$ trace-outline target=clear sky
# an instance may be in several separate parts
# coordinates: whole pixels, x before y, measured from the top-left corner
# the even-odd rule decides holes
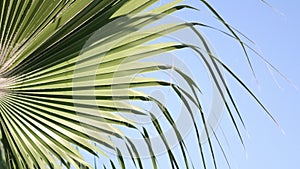
[[[218,56],[225,63],[244,81],[270,111],[279,124],[278,127],[244,90],[228,76],[228,80],[235,99],[241,111],[246,125],[247,131],[242,131],[245,143],[245,151],[240,143],[228,116],[224,115],[220,123],[229,143],[227,145],[226,140],[220,138],[227,153],[232,169],[299,169],[300,153],[300,91],[296,89],[293,85],[282,78],[276,71],[270,70],[258,56],[250,52],[250,56],[256,73],[257,81],[253,76],[241,49],[238,43],[220,33],[206,29],[201,28],[215,49]],[[300,1],[295,0],[287,1],[280,1],[270,0],[267,2],[273,6],[271,7],[263,3],[259,0],[229,0],[225,1],[215,0],[208,0],[211,4],[222,16],[227,22],[255,42],[255,45],[251,45],[286,76],[294,84],[300,88],[300,61],[297,50],[299,49],[300,27],[299,11]],[[186,0],[186,2],[200,8],[201,12],[193,12],[190,10],[178,14],[175,16],[192,21],[199,21],[211,24],[217,27],[221,25],[215,22],[211,22],[213,18],[201,4],[199,0]],[[217,156],[221,159],[219,169],[227,169],[228,167],[222,158],[219,150]],[[200,158],[191,151],[192,159]],[[202,163],[198,160],[195,167]],[[163,165],[160,165],[161,168],[169,168]],[[170,0],[160,0],[164,3]],[[192,143],[191,138],[185,138]],[[220,134],[220,128],[216,131]]]
[[[300,92],[275,72],[270,72],[262,60],[253,54],[251,55],[258,82],[257,84],[251,73],[250,69],[246,66],[246,62],[238,45],[232,45],[228,39],[209,31],[205,31],[207,36],[215,48],[220,58],[234,70],[250,87],[270,111],[279,123],[280,127],[273,123],[270,119],[251,99],[236,83],[232,85],[235,98],[238,103],[243,114],[249,136],[245,138],[246,154],[237,139],[230,139],[233,128],[227,129],[228,121],[226,123],[226,117],[222,120],[221,125],[229,137],[231,153],[228,153],[233,168],[244,169],[299,169],[300,153]],[[269,0],[270,7],[258,0],[229,0],[225,1],[209,0],[213,7],[223,16],[226,21],[253,40],[256,44],[255,49],[260,50],[264,57],[269,61],[293,82],[296,86],[300,87],[300,62],[298,50],[299,49],[300,27],[299,13],[300,1],[295,0],[285,1],[281,1]],[[201,3],[194,0],[187,0],[202,9]],[[187,18],[191,16],[195,17],[195,13],[183,13],[182,17]],[[220,166],[221,169],[229,167],[226,166]],[[207,15],[203,10],[200,14]],[[281,133],[281,128],[283,129],[285,134]]]

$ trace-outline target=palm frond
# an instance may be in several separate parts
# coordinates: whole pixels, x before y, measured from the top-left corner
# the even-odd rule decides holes
[[[234,77],[267,112],[261,103],[240,79],[224,64],[216,57],[207,41],[196,26],[217,29],[203,23],[178,21],[164,24],[156,24],[179,10],[196,10],[188,5],[183,5],[180,0],[173,0],[172,2],[154,7],[158,0],[49,0],[23,0],[11,1],[5,0],[0,2],[1,13],[0,20],[1,39],[0,66],[0,101],[1,155],[1,163],[10,169],[17,168],[41,169],[56,168],[99,168],[86,161],[82,151],[103,161],[103,168],[128,168],[128,156],[136,168],[146,168],[142,159],[147,153],[153,168],[158,168],[156,147],[151,137],[157,135],[162,146],[160,152],[165,151],[171,168],[182,168],[179,158],[183,160],[183,167],[188,168],[200,168],[193,164],[189,151],[181,130],[168,106],[144,90],[151,88],[169,88],[177,97],[174,104],[183,104],[185,109],[185,117],[190,117],[200,155],[199,160],[202,160],[202,168],[207,169],[208,159],[213,161],[213,167],[218,168],[214,144],[210,136],[215,136],[221,146],[212,126],[207,121],[207,114],[202,107],[200,97],[200,87],[191,76],[178,67],[171,64],[146,61],[147,59],[168,53],[184,50],[194,51],[204,63],[221,99],[225,106],[243,145],[243,140],[238,121],[244,123],[222,72],[224,70]],[[164,41],[159,39],[183,29],[192,30],[194,36],[201,42],[201,46],[175,41]],[[230,33],[223,32],[238,41],[242,47],[252,69],[251,63],[246,50],[247,46],[239,37],[235,30],[223,20],[207,1],[200,1],[211,10]],[[173,71],[188,85],[183,85],[158,76],[150,76],[164,72]],[[145,118],[151,120],[151,126],[144,126],[129,116]],[[157,112],[147,109],[144,103],[155,104],[163,118],[157,118]],[[178,143],[180,154],[171,147],[174,141]],[[171,128],[172,138],[163,129],[167,127]],[[127,135],[134,132],[140,142]],[[114,153],[117,158],[113,158],[110,153]],[[142,151],[138,145],[144,145]],[[201,143],[208,141],[207,146]],[[201,127],[204,132],[200,132]]]

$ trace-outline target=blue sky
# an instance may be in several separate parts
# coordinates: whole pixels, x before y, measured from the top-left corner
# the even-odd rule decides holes
[[[246,125],[247,131],[241,130],[244,139],[245,147],[245,151],[239,140],[234,128],[225,112],[220,124],[226,135],[228,146],[218,127],[217,133],[219,134],[232,169],[280,169],[284,168],[293,169],[298,169],[300,157],[300,122],[300,91],[295,88],[275,71],[269,69],[265,63],[254,53],[249,52],[251,60],[253,64],[257,79],[254,78],[241,48],[237,42],[225,36],[221,33],[204,28],[199,28],[206,36],[214,47],[218,57],[232,69],[249,87],[269,110],[277,121],[279,126],[268,116],[240,85],[228,76],[227,77],[232,92],[241,112]],[[297,8],[300,6],[300,2],[294,1],[289,2],[283,1],[267,1],[273,6],[271,7],[258,0],[230,0],[226,1],[210,0],[211,5],[216,9],[228,23],[254,41],[255,45],[248,41],[251,46],[265,57],[274,66],[297,86],[300,87],[300,59],[298,58],[297,49],[299,48],[300,22]],[[176,16],[185,20],[194,21],[198,21],[212,25],[219,28],[223,27],[212,16],[198,0],[186,0],[186,2],[201,9],[198,13],[191,10],[180,12],[174,16]],[[193,146],[195,143],[195,137],[188,137],[185,138],[192,147],[190,152],[196,168],[201,165],[200,157],[197,151],[193,151]],[[219,169],[226,169],[228,168],[220,150],[216,148],[216,155],[219,162]],[[160,164],[160,168],[167,168],[170,166],[164,166],[165,157],[158,158]],[[195,68],[199,68],[199,62],[192,62],[191,66]],[[212,164],[208,164],[208,169],[213,168]],[[162,0],[163,4],[168,0]]]
[[[249,52],[253,64],[257,79],[254,78],[241,48],[237,42],[227,37],[220,33],[204,28],[200,28],[212,44],[219,58],[233,70],[249,87],[269,110],[277,121],[279,125],[278,127],[241,86],[228,76],[227,77],[232,92],[241,112],[246,125],[247,131],[242,130],[245,144],[245,150],[244,150],[232,125],[229,118],[225,113],[220,123],[228,141],[228,145],[221,135],[220,139],[227,153],[232,169],[298,169],[300,157],[300,91],[296,89],[293,85],[280,76],[276,71],[270,70],[262,60],[253,53]],[[264,57],[297,86],[300,88],[300,61],[297,51],[299,49],[300,27],[299,13],[297,8],[300,7],[300,1],[281,1],[269,0],[270,7],[258,0],[228,0],[226,1],[210,0],[211,5],[218,11],[227,22],[255,42],[255,45],[248,42],[253,48],[261,53]],[[185,2],[189,3],[201,9],[198,13],[190,10],[176,14],[176,16],[186,20],[204,22],[219,27],[223,26],[215,21],[211,15],[198,0],[186,0]],[[216,150],[219,161],[219,169],[228,169],[220,150]],[[169,168],[163,165],[165,158],[164,156],[158,159],[161,163],[160,168]],[[190,137],[186,137],[187,141],[193,146],[195,138]],[[199,155],[191,150],[192,159],[199,159]],[[195,161],[195,167],[201,166],[200,160]],[[220,134],[220,127],[216,132]],[[162,0],[163,4],[168,0]],[[199,65],[190,65],[196,67]]]
[[[300,92],[275,72],[268,69],[262,60],[251,53],[251,57],[257,77],[258,83],[254,79],[249,68],[246,65],[246,61],[238,44],[231,43],[229,39],[216,34],[210,31],[204,30],[207,36],[215,48],[220,58],[227,64],[244,80],[270,111],[279,123],[280,128],[272,121],[236,83],[232,83],[233,88],[232,90],[243,114],[249,136],[245,138],[246,154],[237,139],[232,139],[231,136],[238,137],[232,133],[233,128],[228,123],[228,119],[223,118],[221,125],[229,137],[231,147],[231,151],[228,155],[232,164],[232,168],[247,169],[280,169],[284,168],[295,169],[299,168],[300,152]],[[270,7],[257,0],[233,0],[223,1],[211,0],[210,2],[224,18],[229,23],[250,38],[255,42],[255,49],[260,51],[266,59],[272,63],[277,68],[298,87],[300,86],[300,60],[298,54],[299,47],[300,29],[299,11],[300,1],[267,1],[274,7]],[[204,7],[194,0],[188,0],[200,8]],[[195,17],[195,14],[187,13],[181,15],[184,17]],[[221,169],[228,167],[226,166],[220,166]],[[205,10],[201,12],[206,16]],[[285,134],[280,131],[283,129]]]

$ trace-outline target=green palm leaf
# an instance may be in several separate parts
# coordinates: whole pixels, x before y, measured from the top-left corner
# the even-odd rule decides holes
[[[179,158],[183,159],[184,168],[200,168],[193,165],[183,134],[168,107],[158,99],[148,94],[143,89],[163,87],[171,89],[177,96],[176,103],[182,103],[187,111],[185,115],[192,119],[192,124],[203,164],[202,168],[207,168],[208,158],[212,158],[214,167],[218,168],[212,139],[208,136],[208,145],[204,146],[200,129],[205,130],[202,134],[216,136],[211,126],[207,122],[207,113],[202,108],[199,95],[201,92],[198,84],[183,70],[170,64],[146,61],[147,59],[167,53],[175,52],[184,49],[194,51],[204,63],[212,79],[242,142],[242,138],[237,121],[243,121],[222,73],[223,69],[233,76],[255,99],[262,106],[258,99],[234,73],[214,55],[207,41],[195,26],[214,29],[222,32],[236,40],[240,43],[252,68],[246,49],[247,45],[242,42],[238,35],[206,1],[202,1],[229,31],[229,33],[202,23],[180,21],[172,23],[156,24],[164,20],[174,12],[182,10],[196,10],[192,7],[180,4],[181,0],[175,0],[166,4],[153,7],[157,0],[96,0],[92,1],[82,0],[50,0],[46,1],[23,0],[9,1],[5,0],[0,3],[1,12],[0,17],[1,43],[0,74],[1,78],[0,93],[1,163],[1,168],[78,168],[99,168],[86,161],[82,153],[83,151],[104,161],[103,168],[128,168],[127,162],[131,160],[136,168],[145,168],[143,157],[136,142],[126,134],[132,132],[139,137],[148,153],[153,168],[158,168],[155,149],[150,137],[157,134],[168,159],[168,163],[174,168],[180,168]],[[163,41],[158,39],[184,29],[192,30],[203,46],[199,46],[175,41]],[[144,76],[144,74],[158,74],[164,71],[174,71],[188,85],[184,86],[163,78]],[[145,107],[142,103],[151,103],[156,105],[163,116],[164,121],[158,118],[155,113]],[[151,127],[143,126],[129,116],[151,119]],[[176,153],[170,143],[174,137],[178,144],[180,153]],[[166,126],[170,127],[174,136],[170,138],[163,132]],[[116,159],[112,158],[111,152],[115,153]],[[130,160],[125,159],[127,153]],[[234,113],[240,118],[236,119]]]

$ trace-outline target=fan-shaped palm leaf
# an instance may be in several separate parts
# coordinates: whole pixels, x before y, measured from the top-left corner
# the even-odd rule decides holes
[[[213,133],[211,127],[206,124],[206,115],[201,106],[199,97],[200,89],[194,80],[185,72],[179,68],[165,63],[158,63],[141,60],[169,52],[185,49],[193,51],[203,60],[242,142],[242,138],[234,115],[235,111],[241,119],[240,115],[222,74],[221,69],[225,70],[241,83],[252,96],[261,104],[251,92],[226,65],[216,58],[206,40],[195,26],[214,28],[202,23],[175,22],[163,24],[154,24],[177,11],[184,10],[196,10],[190,6],[180,4],[181,0],[175,0],[166,4],[153,7],[157,0],[53,0],[21,0],[11,1],[5,0],[0,2],[1,13],[0,22],[1,37],[0,70],[1,81],[0,96],[1,149],[3,165],[9,168],[94,168],[84,158],[82,154],[83,150],[100,159],[107,159],[109,163],[104,163],[103,167],[114,167],[127,168],[124,152],[128,154],[136,168],[144,168],[141,153],[136,144],[126,133],[133,132],[140,137],[152,161],[152,167],[157,169],[156,153],[150,138],[154,134],[158,134],[162,144],[162,148],[168,156],[168,163],[174,168],[179,168],[178,158],[182,158],[185,168],[199,168],[194,166],[181,132],[167,106],[158,99],[146,93],[140,88],[150,88],[162,86],[169,88],[177,95],[176,102],[183,104],[187,111],[185,115],[191,118],[202,161],[205,169],[209,157],[205,155],[199,129],[203,126],[205,135]],[[196,46],[188,43],[156,41],[154,40],[182,29],[191,29],[203,46]],[[173,71],[188,84],[184,86],[163,78],[140,76],[146,73],[158,73],[163,71]],[[239,42],[244,50],[247,58],[246,45],[239,38],[235,30],[228,25],[206,1],[200,1],[209,8],[221,23],[230,31],[226,34]],[[171,149],[171,140],[162,129],[166,126],[170,126],[174,136],[179,145],[180,157]],[[156,105],[167,123],[163,123],[152,111],[142,105],[145,101]],[[151,119],[152,129],[148,128],[128,117],[131,115]],[[217,168],[213,145],[209,136],[208,146],[210,157],[214,162],[214,167]],[[108,152],[114,152],[119,159],[112,159]],[[197,120],[196,116],[200,117],[201,121]]]

